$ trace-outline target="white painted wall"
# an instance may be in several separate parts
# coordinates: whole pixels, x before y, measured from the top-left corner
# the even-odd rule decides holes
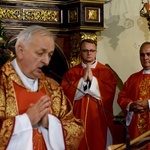
[[[112,0],[111,2],[104,4],[104,22],[105,30],[101,32],[101,35],[98,35],[98,54],[97,59],[104,64],[109,64],[110,67],[116,72],[123,82],[125,82],[129,76],[133,73],[138,71],[142,69],[139,59],[139,48],[142,43],[146,41],[150,41],[150,31],[149,31],[146,18],[141,17],[139,13],[139,12],[143,6],[141,2],[141,0]],[[117,88],[116,93],[114,105],[114,111],[115,115],[119,113],[120,111],[120,107],[119,109],[117,102],[116,104],[117,95],[119,91]]]

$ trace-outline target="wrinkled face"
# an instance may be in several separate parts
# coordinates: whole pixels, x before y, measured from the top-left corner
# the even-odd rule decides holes
[[[93,43],[83,42],[81,46],[81,57],[84,63],[88,63],[91,64],[95,61],[97,52],[97,48],[95,44]]]
[[[19,44],[17,48],[16,54],[17,56],[17,61],[19,66],[21,70],[27,77],[35,79],[41,78],[40,77],[42,73],[42,69],[41,69],[44,65],[48,65],[54,52],[55,44],[53,38],[48,36],[44,36],[38,33],[36,33],[33,37],[31,43],[30,41],[28,45],[25,45]]]
[[[140,57],[141,65],[142,65],[144,69],[149,70],[150,68],[150,44],[145,45],[141,50],[140,53]]]

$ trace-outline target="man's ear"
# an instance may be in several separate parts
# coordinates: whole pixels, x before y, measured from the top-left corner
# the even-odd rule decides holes
[[[17,52],[16,52],[19,59],[22,59],[24,54],[23,46],[22,45],[18,45],[17,48]]]

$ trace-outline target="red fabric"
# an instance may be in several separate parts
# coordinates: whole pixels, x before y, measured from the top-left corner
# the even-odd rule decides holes
[[[40,91],[34,92],[26,91],[28,90],[20,86],[15,83],[14,84],[14,88],[16,92],[16,97],[18,105],[19,113],[20,114],[21,114],[25,113],[30,106],[31,103],[36,103],[39,99],[42,96],[46,94],[46,92],[44,88],[43,87]],[[41,133],[39,133],[37,129],[34,129],[33,132],[33,140],[34,150],[47,150],[45,143],[45,142]]]
[[[131,102],[139,100],[146,100],[150,99],[150,75],[146,74],[142,74],[142,71],[139,72],[134,74],[130,76],[126,82],[125,83],[122,90],[118,95],[118,103],[122,109],[125,115],[126,115],[127,112],[126,111],[127,105]],[[150,130],[150,124],[149,111],[147,111],[145,112],[140,114],[136,113],[134,113],[134,115],[132,119],[130,126],[129,124],[129,128],[130,138],[131,140],[145,132],[149,130]]]
[[[113,113],[112,106],[114,98],[116,84],[116,80],[112,71],[107,67],[99,63],[98,63],[95,69],[92,69],[93,75],[97,78],[100,90],[101,96],[102,101],[98,100],[94,98],[89,95],[85,95],[82,99],[74,101],[75,94],[77,89],[76,88],[80,79],[83,75],[84,74],[84,70],[80,64],[70,69],[64,76],[64,80],[62,81],[62,85],[65,93],[73,104],[73,108],[75,116],[83,120],[85,124],[85,129],[86,129],[84,138],[81,142],[78,150],[95,150],[99,149],[103,150],[106,149],[106,143],[107,129],[108,125],[112,133],[113,131],[113,116],[112,118]],[[67,80],[68,82],[64,81]]]

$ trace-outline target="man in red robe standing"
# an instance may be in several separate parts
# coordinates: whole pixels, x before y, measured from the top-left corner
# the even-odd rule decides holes
[[[150,101],[150,42],[145,42],[141,45],[139,53],[140,55],[140,61],[143,68],[142,70],[131,75],[124,84],[123,88],[118,95],[118,99],[117,101],[126,117],[126,124],[128,127],[130,136],[130,140],[131,140],[144,133],[149,130],[150,130],[150,115],[149,111]],[[148,148],[145,147],[145,149],[150,149],[150,147]]]
[[[15,46],[16,57],[10,60],[3,65],[0,71],[0,150],[68,150],[77,150],[79,144],[82,138],[84,132],[83,123],[81,120],[74,118],[72,106],[70,102],[66,96],[65,96],[61,86],[55,81],[51,78],[45,76],[42,71],[42,66],[48,65],[54,52],[55,47],[55,43],[53,34],[43,27],[36,25],[30,26],[20,32],[17,38]]]
[[[80,144],[78,150],[103,150],[107,149],[107,146],[112,144],[113,122],[113,103],[116,86],[116,80],[114,74],[111,69],[96,60],[97,48],[97,43],[90,39],[86,39],[81,42],[81,54],[82,62],[76,66],[72,67],[66,72],[64,76],[64,80],[62,81],[62,85],[65,93],[71,101],[73,105],[73,110],[76,117],[83,120],[85,124],[85,135]]]

